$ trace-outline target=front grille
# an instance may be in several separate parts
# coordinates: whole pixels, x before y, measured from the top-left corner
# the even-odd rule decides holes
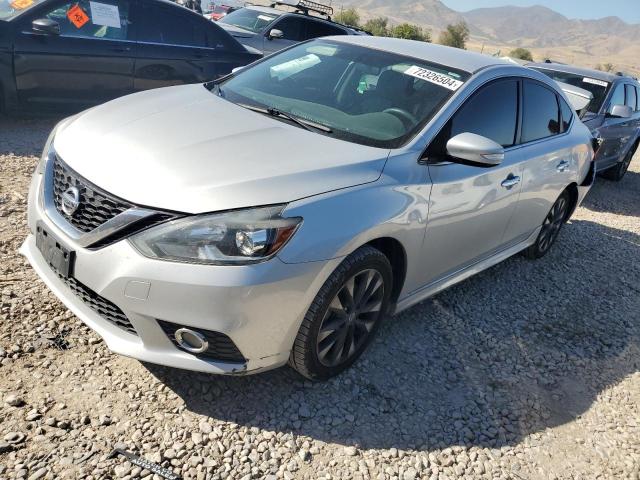
[[[65,277],[59,275],[60,279],[71,289],[73,293],[85,303],[89,307],[104,319],[116,326],[132,334],[137,335],[137,334],[131,323],[124,313],[115,305],[72,277]]]
[[[54,160],[53,191],[54,201],[57,211],[74,226],[83,232],[89,232],[133,206],[127,202],[106,192],[85,179],[67,166],[57,155]],[[80,192],[80,204],[73,216],[66,215],[62,209],[62,196],[66,190],[75,186]]]
[[[208,350],[199,354],[192,354],[197,357],[207,360],[211,360],[223,362],[238,363],[245,363],[246,360],[232,340],[225,334],[218,332],[192,328],[196,331],[205,336],[208,342],[209,346]],[[157,320],[164,332],[176,347],[181,348],[175,339],[175,331],[181,328],[190,328],[183,325],[175,324],[161,320]]]

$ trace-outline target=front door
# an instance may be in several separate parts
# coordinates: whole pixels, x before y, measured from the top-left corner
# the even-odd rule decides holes
[[[20,24],[15,44],[15,75],[19,101],[24,106],[48,104],[74,110],[106,101],[130,93],[133,88],[133,72],[135,44],[132,40],[132,25],[129,18],[130,1],[126,0],[103,0],[99,2],[81,0],[48,3],[37,10]],[[45,18],[59,23],[60,34],[41,34],[32,30],[32,21]]]
[[[265,34],[264,49],[265,56],[288,47],[304,40],[306,33],[306,20],[300,16],[285,16],[274,23]],[[283,38],[275,38],[268,36],[273,29],[280,30],[283,34]]]
[[[422,283],[426,286],[493,254],[505,244],[504,236],[517,204],[522,183],[522,156],[514,147],[517,135],[519,82],[514,79],[496,81],[480,89],[460,108],[432,143],[427,151],[432,188],[429,215],[421,262],[424,277]],[[446,156],[446,144],[449,139],[463,132],[475,133],[491,139],[505,147],[505,158],[499,166],[483,167],[460,163]]]
[[[630,123],[630,119],[616,117],[610,116],[614,105],[625,105],[625,85],[619,82],[610,96],[604,120],[602,125],[596,129],[596,135],[603,140],[597,155],[596,162],[596,166],[598,170],[602,170],[616,164],[620,158],[623,152],[623,139],[628,131]]]

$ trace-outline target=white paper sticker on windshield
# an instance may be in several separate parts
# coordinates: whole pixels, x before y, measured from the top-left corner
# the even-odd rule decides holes
[[[586,83],[597,85],[605,87],[609,86],[608,85],[608,83],[604,81],[599,80],[586,77],[584,79],[583,77],[583,82]]]
[[[450,90],[455,91],[463,85],[463,82],[455,79],[447,75],[416,66],[410,66],[404,73],[420,79],[426,81],[439,85]]]
[[[321,62],[320,58],[314,54],[309,54],[302,57],[274,66],[270,68],[271,76],[276,77],[281,80],[295,74],[312,67]]]
[[[107,4],[90,1],[91,19],[94,25],[106,26],[116,28],[121,28],[119,12],[118,6]]]
[[[256,18],[266,21],[270,21],[274,20],[275,17],[268,16],[264,15],[258,15],[258,17]]]

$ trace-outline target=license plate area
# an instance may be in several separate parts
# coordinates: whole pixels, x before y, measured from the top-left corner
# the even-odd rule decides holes
[[[36,246],[52,269],[57,273],[65,278],[67,278],[73,274],[73,269],[75,257],[75,252],[65,247],[59,239],[44,227],[43,222],[38,222],[36,228]]]

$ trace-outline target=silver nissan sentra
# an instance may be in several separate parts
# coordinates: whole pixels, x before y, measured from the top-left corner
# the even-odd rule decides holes
[[[559,86],[543,74],[489,57],[436,45],[395,39],[356,36],[327,38],[300,44],[215,82],[153,90],[121,98],[62,121],[51,134],[33,179],[29,201],[29,235],[21,250],[50,289],[115,352],[149,362],[217,374],[249,374],[288,364],[310,379],[326,379],[344,370],[364,352],[385,316],[396,313],[521,251],[533,259],[547,254],[562,227],[587,192],[594,178],[592,136],[573,112]]]

